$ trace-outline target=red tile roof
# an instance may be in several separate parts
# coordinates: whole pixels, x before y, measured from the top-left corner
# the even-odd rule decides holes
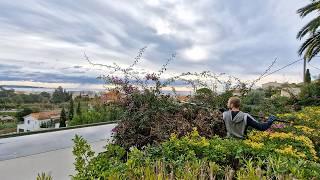
[[[36,120],[44,120],[51,119],[55,119],[60,117],[60,112],[56,111],[51,111],[49,112],[45,112],[33,113],[29,114]]]

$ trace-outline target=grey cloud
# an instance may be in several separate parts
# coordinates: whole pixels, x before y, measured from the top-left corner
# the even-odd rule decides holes
[[[141,1],[134,3],[130,1],[94,1],[80,0],[76,2],[71,0],[60,1],[56,0],[43,1],[31,0],[26,3],[20,3],[15,1],[3,0],[0,4],[1,9],[0,16],[0,25],[8,36],[12,32],[19,34],[31,34],[37,37],[42,37],[48,41],[53,40],[63,43],[68,43],[84,49],[88,48],[89,44],[105,50],[97,53],[108,63],[119,57],[113,57],[112,52],[129,55],[132,59],[120,58],[120,63],[127,64],[131,62],[138,49],[146,45],[151,45],[144,55],[145,59],[156,68],[161,66],[172,53],[177,52],[177,57],[168,68],[176,72],[209,70],[217,72],[224,72],[232,74],[249,74],[258,75],[268,66],[275,57],[279,58],[277,66],[281,66],[298,57],[296,51],[299,44],[295,39],[295,34],[298,29],[296,24],[301,23],[294,11],[303,5],[299,0],[293,0],[289,6],[283,6],[286,0],[252,1],[243,0],[235,1],[218,1],[204,0],[196,1],[188,0],[175,3],[171,1],[163,2],[158,6],[151,6]],[[54,81],[55,77],[57,81],[80,82],[88,81],[96,83],[92,74],[88,75],[88,79],[73,74],[86,75],[88,69],[83,66],[84,62],[75,57],[80,57],[83,53],[68,47],[62,52],[52,49],[43,49],[45,56],[37,59],[47,59],[51,63],[44,62],[34,65],[30,63],[34,57],[24,57],[27,60],[11,61],[11,64],[23,64],[33,68],[29,72],[20,71],[21,77],[25,75],[29,78],[37,78],[44,81]],[[184,56],[183,51],[194,46],[207,47],[208,57],[200,61],[190,61]],[[158,34],[151,21],[153,17],[169,23],[169,28],[174,33]],[[185,22],[175,15],[178,7],[185,7],[198,18],[193,22],[187,18]],[[40,67],[47,68],[51,71],[55,70],[57,74],[34,73]],[[78,52],[78,55],[71,58],[62,56],[69,51]],[[19,72],[7,71],[8,79],[15,77]],[[56,54],[62,54],[57,62],[45,58],[56,59]],[[67,65],[60,65],[68,61],[73,62]],[[0,79],[6,79],[3,72]],[[54,68],[55,63],[60,64],[59,67]],[[37,49],[30,49],[30,51],[40,51]],[[0,65],[0,69],[6,68]],[[12,36],[13,41],[16,36]]]

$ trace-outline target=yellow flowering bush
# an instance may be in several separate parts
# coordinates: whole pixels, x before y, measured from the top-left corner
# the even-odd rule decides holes
[[[245,144],[250,146],[251,147],[255,149],[260,149],[265,145],[262,143],[256,142],[249,140],[244,140],[244,142]]]
[[[292,124],[291,125],[287,125],[285,128],[281,129],[276,129],[275,131],[279,132],[290,133],[295,136],[297,140],[302,141],[308,146],[313,156],[320,156],[320,106],[314,106],[310,107],[306,107],[301,110],[302,111],[290,113],[280,114],[277,116],[281,119],[287,120],[292,122]],[[307,137],[308,139],[304,138]]]
[[[285,147],[282,149],[275,149],[275,151],[286,155],[289,155],[300,158],[306,158],[306,156],[303,152],[299,152],[290,145],[286,147]]]
[[[297,112],[281,114],[278,114],[277,116],[282,119],[293,120],[294,124],[297,124],[306,126],[318,129],[320,128],[320,106],[314,106],[310,107],[306,107],[301,110],[302,111]]]
[[[318,160],[317,154],[313,143],[308,137],[301,135],[297,135],[290,132],[287,133],[283,132],[267,132],[251,131],[248,136],[248,140],[245,140],[245,144],[247,144],[254,148],[261,148],[264,144],[266,148],[272,150],[279,153],[286,154],[290,156],[303,158],[313,160]]]
[[[302,130],[304,133],[309,134],[316,132],[315,131],[315,129],[305,126],[300,125],[296,125],[295,127],[294,125],[294,128]]]

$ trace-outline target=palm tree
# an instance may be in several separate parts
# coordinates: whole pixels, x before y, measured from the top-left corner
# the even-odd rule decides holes
[[[307,38],[300,47],[298,51],[298,52],[301,57],[302,53],[304,58],[304,62],[303,75],[304,75],[303,79],[305,79],[306,69],[306,61],[309,61],[314,57],[320,52],[320,33],[319,29],[320,25],[320,16],[317,16],[308,23],[299,31],[297,35],[297,39],[301,40],[303,38],[307,36]],[[320,9],[320,0],[311,0],[313,1],[309,4],[301,8],[296,12],[303,18],[313,12],[319,13]]]

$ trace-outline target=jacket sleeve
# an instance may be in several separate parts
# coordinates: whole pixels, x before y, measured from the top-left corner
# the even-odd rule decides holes
[[[249,126],[255,129],[262,131],[264,131],[271,127],[271,126],[273,122],[268,120],[267,122],[260,122],[256,121],[253,117],[248,114],[247,117],[247,126]]]

